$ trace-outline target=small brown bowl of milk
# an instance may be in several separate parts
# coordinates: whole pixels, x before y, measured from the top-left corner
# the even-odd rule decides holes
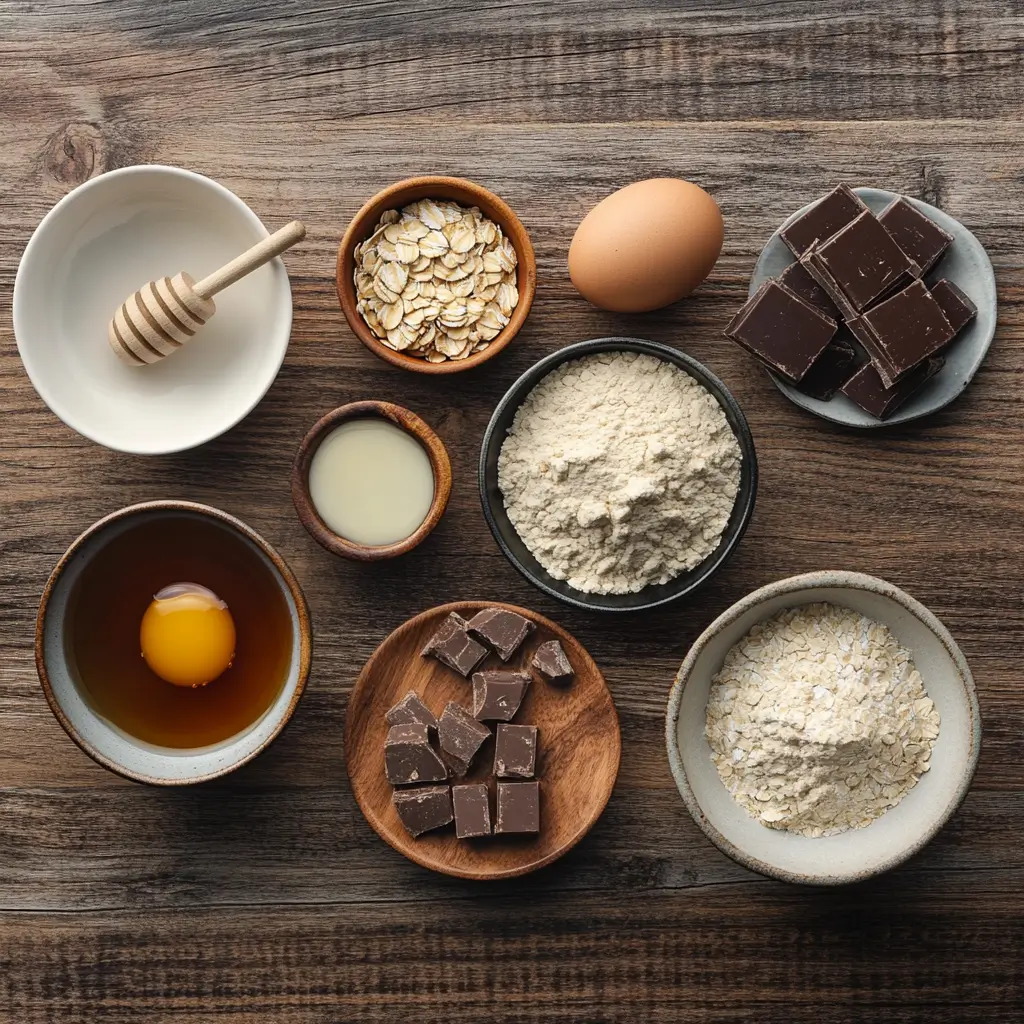
[[[299,518],[308,532],[320,545],[334,554],[362,561],[380,560],[401,555],[418,545],[435,527],[447,505],[451,487],[451,466],[445,447],[433,429],[415,413],[389,402],[363,401],[341,406],[322,417],[310,430],[299,447],[292,472],[292,496]]]

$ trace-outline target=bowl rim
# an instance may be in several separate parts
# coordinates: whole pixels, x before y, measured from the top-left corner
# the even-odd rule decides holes
[[[666,743],[670,769],[685,806],[704,835],[732,860],[762,875],[795,884],[829,886],[852,884],[886,872],[902,864],[924,848],[945,825],[965,799],[976,769],[981,749],[981,720],[976,687],[965,657],[949,631],[927,607],[894,584],[875,576],[850,570],[818,570],[777,580],[750,592],[719,615],[698,637],[688,651],[674,679],[666,709]],[[712,639],[744,614],[773,598],[826,587],[867,591],[893,600],[916,618],[937,637],[955,665],[968,702],[972,728],[969,756],[956,792],[922,837],[871,869],[838,875],[802,874],[775,866],[738,847],[724,836],[705,814],[690,786],[678,740],[678,723],[683,695],[698,659]]]
[[[698,590],[719,571],[743,538],[753,514],[758,489],[758,464],[754,440],[742,408],[720,378],[695,358],[668,345],[640,338],[609,336],[573,343],[546,356],[526,370],[508,389],[493,411],[482,439],[478,467],[478,487],[485,520],[501,551],[522,576],[541,590],[566,604],[587,610],[620,614],[646,611],[666,605]],[[498,527],[498,514],[491,504],[488,469],[488,453],[495,440],[499,421],[512,404],[518,409],[533,388],[557,366],[573,359],[601,352],[618,350],[641,352],[669,362],[681,368],[705,388],[734,420],[730,425],[741,449],[742,463],[749,473],[749,484],[745,491],[741,483],[731,516],[738,516],[734,526],[728,528],[717,548],[691,572],[701,571],[685,585],[656,599],[626,607],[602,603],[602,598],[624,595],[591,595],[583,592],[564,594],[548,582],[546,570],[543,578],[522,562],[506,543]]]
[[[436,375],[456,373],[479,366],[506,348],[522,327],[532,306],[536,290],[536,257],[529,234],[519,217],[505,201],[484,186],[465,178],[442,175],[419,175],[400,180],[382,189],[365,202],[351,219],[341,239],[336,260],[336,290],[343,314],[352,332],[375,355],[394,366],[415,372]],[[392,350],[378,340],[356,309],[355,287],[352,278],[354,246],[369,236],[382,211],[431,195],[431,189],[446,188],[456,197],[455,201],[492,208],[505,236],[510,238],[515,249],[521,273],[517,273],[519,300],[507,324],[484,350],[465,359],[433,363]],[[410,192],[423,192],[422,196],[397,197]]]
[[[256,230],[258,239],[269,237],[269,231],[252,209],[238,196],[215,179],[188,169],[160,163],[147,163],[112,169],[88,179],[67,192],[47,212],[33,231],[19,261],[12,296],[12,321],[18,353],[25,371],[36,392],[53,414],[79,435],[110,450],[137,455],[165,455],[193,449],[213,440],[230,430],[248,416],[265,396],[276,379],[287,354],[293,321],[293,304],[290,283],[284,261],[278,256],[272,262],[284,276],[277,330],[270,337],[279,350],[279,356],[265,383],[244,410],[230,422],[226,422],[207,436],[184,445],[169,444],[152,447],[133,444],[130,430],[118,439],[101,437],[100,432],[84,425],[79,417],[54,398],[33,354],[33,348],[23,344],[24,326],[19,331],[19,320],[24,324],[26,278],[46,232],[83,193],[120,177],[152,173],[182,178],[209,189],[233,206]]]
[[[312,629],[308,607],[300,584],[283,558],[263,537],[239,519],[224,511],[201,503],[174,499],[159,499],[129,505],[103,516],[75,538],[53,568],[44,586],[37,612],[34,643],[36,668],[42,690],[52,713],[72,741],[99,765],[131,781],[158,786],[184,786],[209,781],[234,771],[261,754],[281,733],[289,722],[305,689],[311,667]],[[199,776],[188,778],[160,778],[136,771],[107,757],[81,736],[56,698],[46,664],[45,629],[50,599],[67,566],[87,542],[115,523],[154,511],[195,513],[213,519],[234,530],[254,544],[270,561],[291,594],[296,609],[299,640],[299,662],[296,686],[274,729],[259,746],[223,767]]]
[[[335,555],[361,561],[376,561],[399,556],[415,548],[433,531],[446,509],[451,490],[452,478],[450,459],[442,440],[428,423],[412,411],[391,402],[366,400],[339,406],[324,415],[310,428],[297,449],[292,469],[291,488],[293,503],[301,523],[310,535],[326,550]],[[387,420],[415,439],[427,453],[434,479],[434,495],[426,516],[420,526],[406,538],[388,545],[363,545],[340,536],[326,524],[316,509],[310,493],[308,479],[310,466],[319,447],[333,429],[345,422],[361,418],[379,418]]]

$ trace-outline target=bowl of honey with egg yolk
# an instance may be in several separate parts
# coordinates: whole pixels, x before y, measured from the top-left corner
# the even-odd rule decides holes
[[[100,763],[133,779],[162,784],[188,783],[224,774],[262,751],[289,719],[308,677],[311,644],[309,617],[300,587],[284,561],[261,537],[235,518],[208,506],[168,501],[128,507],[100,521],[75,541],[56,567],[44,592],[37,627],[37,663],[46,698],[69,736]]]

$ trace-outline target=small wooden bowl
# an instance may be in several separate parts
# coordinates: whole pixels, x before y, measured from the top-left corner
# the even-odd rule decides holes
[[[391,403],[378,401],[362,401],[341,406],[326,414],[311,428],[300,445],[293,466],[291,488],[294,505],[304,527],[319,544],[333,554],[361,561],[375,561],[398,556],[416,547],[436,526],[446,507],[451,492],[451,464],[443,442],[428,424],[411,411]],[[415,532],[395,544],[375,546],[362,545],[338,535],[325,524],[312,502],[308,480],[310,464],[321,443],[331,431],[347,420],[374,417],[385,418],[415,438],[424,448],[429,459],[434,479],[434,497],[426,518]]]
[[[446,874],[473,880],[490,880],[523,875],[551,863],[574,847],[599,819],[610,797],[618,774],[621,748],[620,726],[612,695],[601,672],[584,647],[559,625],[533,612],[501,602],[464,601],[433,608],[410,619],[388,636],[366,663],[353,688],[346,713],[345,744],[348,773],[355,797],[370,826],[392,847],[421,866]],[[413,838],[403,826],[392,803],[392,787],[385,778],[383,749],[387,733],[386,712],[410,690],[415,690],[437,716],[449,701],[471,704],[472,684],[436,660],[419,652],[450,611],[469,618],[484,607],[504,607],[530,618],[537,627],[506,666],[492,653],[482,664],[484,668],[527,666],[538,644],[558,638],[576,671],[571,684],[554,686],[534,676],[514,722],[539,728],[536,778],[541,786],[541,830],[537,836],[493,836],[458,840],[451,825]],[[487,739],[466,779],[453,782],[485,782],[491,773],[495,741]]]
[[[351,329],[365,346],[382,359],[401,368],[427,374],[450,374],[473,368],[493,357],[515,337],[528,315],[536,289],[536,262],[533,247],[525,227],[509,206],[496,195],[485,188],[466,179],[442,176],[419,176],[400,181],[384,189],[369,200],[352,219],[341,240],[337,260],[337,291],[342,310]],[[354,248],[371,234],[385,211],[399,208],[423,198],[451,200],[465,206],[476,206],[489,218],[500,226],[503,232],[511,241],[517,256],[517,284],[519,300],[507,324],[486,349],[465,359],[434,363],[390,349],[374,335],[356,308],[357,299],[353,277],[355,268]]]

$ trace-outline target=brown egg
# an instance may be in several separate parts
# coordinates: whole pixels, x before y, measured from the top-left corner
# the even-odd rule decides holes
[[[689,295],[708,275],[720,254],[723,241],[723,221],[718,205],[701,187],[680,179],[658,178],[637,182],[618,190],[597,204],[578,226],[569,249],[568,268],[573,283],[583,296],[601,308],[622,312],[637,312],[658,309]]]

